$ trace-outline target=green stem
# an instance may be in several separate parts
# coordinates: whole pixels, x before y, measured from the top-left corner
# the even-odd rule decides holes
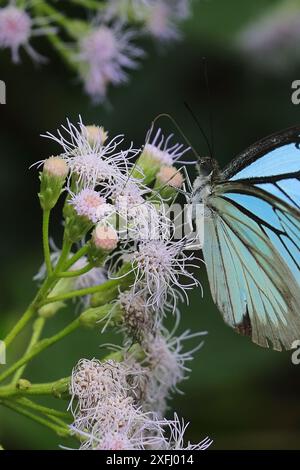
[[[0,382],[4,380],[11,375],[18,369],[22,366],[30,361],[36,356],[49,347],[62,339],[77,329],[80,325],[80,320],[81,319],[77,318],[66,327],[58,333],[49,338],[46,338],[36,343],[29,353],[26,354],[19,360],[1,374],[0,375]]]
[[[28,323],[35,313],[38,307],[38,305],[51,287],[54,281],[54,278],[47,278],[37,293],[35,297],[27,309],[19,320],[14,326],[4,339],[4,342],[7,348],[10,344]]]
[[[1,404],[31,419],[44,426],[49,428],[60,436],[69,436],[70,432],[68,426],[67,427],[66,423],[64,427],[60,425],[51,422],[42,417],[41,417],[18,405],[8,400],[1,400]]]
[[[71,2],[72,3],[77,5],[82,6],[86,8],[91,10],[93,9],[99,11],[102,9],[104,9],[106,5],[102,3],[102,4],[97,0],[70,0]]]
[[[27,309],[19,320],[8,334],[4,339],[5,344],[7,349],[9,345],[15,338],[23,329],[31,319],[35,313],[37,309],[43,298],[58,280],[57,274],[61,268],[65,269],[64,264],[68,256],[72,246],[71,242],[67,240],[64,240],[62,251],[60,258],[51,276],[46,278],[44,282],[31,303]]]
[[[43,220],[42,227],[43,245],[44,257],[47,270],[49,277],[52,273],[52,266],[50,254],[49,241],[49,226],[50,210],[43,210]]]
[[[28,354],[39,340],[46,321],[45,318],[40,317],[35,320],[35,321],[33,325],[33,332],[29,343],[27,348],[24,354]],[[22,376],[26,367],[26,364],[25,364],[17,370],[13,378],[12,383],[13,384],[17,384],[18,381]]]
[[[25,397],[15,398],[14,402],[31,409],[43,414],[49,417],[57,419],[56,420],[56,422],[60,422],[60,424],[67,424],[62,420],[65,419],[69,419],[71,418],[70,414],[63,411],[54,410],[53,408],[48,408],[48,406],[38,405],[40,404],[36,403],[28,398]]]
[[[35,5],[34,6],[35,10],[40,13],[48,17],[49,17],[58,24],[65,28],[68,32],[69,26],[68,21],[66,16],[56,9],[51,5],[44,1],[40,1],[35,3],[37,4]]]
[[[69,263],[67,262],[72,246],[72,242],[65,238],[65,235],[64,238],[61,254],[57,264],[54,269],[54,275],[57,276],[61,269],[66,270]]]
[[[60,399],[62,395],[68,392],[70,381],[70,377],[66,377],[53,382],[37,384],[30,384],[29,388],[21,389],[17,385],[11,384],[0,387],[0,399],[2,397],[21,396],[52,395]]]
[[[14,402],[21,405],[36,411],[44,414],[48,416],[60,418],[65,419],[70,419],[70,414],[66,412],[59,411],[36,403],[29,399],[25,397],[19,397],[14,400]]]
[[[85,245],[79,249],[66,263],[64,266],[64,270],[66,271],[72,266],[88,252],[89,246],[87,245]]]
[[[84,274],[90,271],[93,267],[94,266],[90,263],[87,264],[87,265],[82,268],[78,270],[73,271],[61,272],[58,276],[58,277],[63,278],[70,278],[79,276]]]
[[[84,296],[96,293],[107,290],[114,286],[119,285],[120,281],[120,279],[115,279],[108,281],[103,284],[97,286],[71,291],[65,294],[60,295],[51,297],[48,298],[43,301],[40,306],[41,306],[54,302],[67,300],[76,297]]]

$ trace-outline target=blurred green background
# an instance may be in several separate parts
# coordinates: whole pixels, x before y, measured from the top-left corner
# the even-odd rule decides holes
[[[175,118],[201,155],[208,153],[197,127],[184,107],[184,100],[189,103],[209,133],[209,109],[213,114],[215,156],[221,165],[228,163],[236,154],[261,137],[299,122],[300,108],[291,103],[291,81],[300,78],[300,68],[280,75],[260,72],[251,68],[245,58],[238,55],[232,46],[234,35],[244,26],[277,2],[269,0],[253,0],[247,3],[236,0],[195,0],[194,15],[183,27],[184,40],[162,51],[149,41],[143,43],[148,55],[139,71],[133,72],[129,85],[110,91],[110,106],[92,106],[77,80],[48,48],[46,41],[40,40],[38,49],[50,57],[49,65],[38,68],[22,55],[22,65],[12,66],[8,53],[1,52],[0,78],[7,83],[7,104],[0,107],[0,150],[1,156],[0,189],[1,218],[0,339],[17,319],[33,295],[35,288],[32,278],[42,261],[41,236],[41,215],[37,198],[38,184],[37,170],[28,168],[32,163],[56,152],[58,148],[39,136],[42,132],[55,130],[67,117],[74,121],[81,115],[84,122],[104,125],[111,134],[123,133],[137,145],[141,145],[152,120],[159,113],[168,112]],[[204,286],[204,299],[197,290],[192,293],[190,305],[182,308],[182,328],[209,331],[204,346],[193,361],[190,379],[182,384],[183,395],[177,395],[171,403],[172,409],[191,423],[186,437],[195,443],[207,435],[214,438],[214,449],[300,449],[300,366],[292,366],[290,353],[279,353],[262,349],[236,334],[226,326],[212,302],[204,268],[199,274]],[[34,381],[50,381],[69,374],[73,366],[80,357],[101,357],[100,344],[113,338],[95,331],[79,331],[62,344],[58,344],[30,364],[25,375]],[[12,412],[0,408],[0,443],[7,449],[55,449],[65,442],[47,430]],[[70,320],[76,313],[70,307],[49,323],[46,333],[50,333]],[[61,221],[57,212],[52,219],[51,234],[58,243],[61,230]],[[204,55],[207,60],[211,98],[205,86],[203,60]],[[21,335],[16,343],[19,354],[24,348],[26,335]],[[160,125],[170,131],[171,126],[165,121]],[[63,409],[67,403],[56,402]],[[9,352],[8,361],[13,359]]]

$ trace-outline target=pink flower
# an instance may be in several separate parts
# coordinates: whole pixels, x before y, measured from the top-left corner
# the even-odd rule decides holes
[[[81,62],[82,75],[84,82],[86,92],[93,97],[95,101],[101,101],[105,98],[108,84],[117,85],[127,81],[128,77],[125,69],[133,69],[137,67],[136,59],[143,55],[141,50],[132,44],[132,40],[135,34],[132,30],[126,30],[118,23],[110,27],[105,24],[101,24],[90,31],[80,42],[79,47],[80,49],[79,58]]]
[[[36,53],[29,43],[30,38],[34,36],[46,34],[53,31],[53,28],[45,27],[35,28],[33,27],[39,23],[39,18],[32,19],[28,13],[23,9],[17,7],[12,3],[0,9],[0,48],[10,48],[12,53],[12,59],[14,63],[18,63],[20,61],[19,52],[20,47],[24,47],[29,55],[36,61],[40,61],[44,60],[40,55]]]

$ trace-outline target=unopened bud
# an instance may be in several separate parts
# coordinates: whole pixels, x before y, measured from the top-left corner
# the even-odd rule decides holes
[[[53,156],[46,159],[43,168],[43,172],[47,173],[50,176],[59,177],[63,179],[65,179],[68,174],[69,169],[67,163],[60,157],[56,156],[56,157]]]
[[[80,324],[86,327],[92,328],[96,326],[103,320],[110,316],[109,320],[111,324],[114,324],[121,320],[121,310],[117,304],[114,305],[110,304],[106,304],[99,307],[94,308],[90,308],[82,313],[79,318]]]
[[[41,183],[39,196],[41,207],[45,210],[51,210],[56,204],[60,195],[67,176],[69,170],[66,162],[60,157],[50,157],[44,162],[43,170],[40,174]]]
[[[118,235],[116,231],[112,227],[103,225],[99,223],[94,230],[92,236],[92,241],[94,245],[97,249],[109,252],[114,250],[117,246],[118,242]]]
[[[160,195],[163,199],[168,200],[176,197],[177,191],[179,189],[182,187],[184,180],[182,173],[173,166],[162,166],[156,176],[156,180],[154,188]]]
[[[112,227],[99,223],[95,228],[93,232],[90,244],[89,259],[95,266],[101,266],[105,260],[108,254],[116,248],[118,244],[119,239],[116,230]]]
[[[133,172],[133,176],[136,178],[143,178],[143,183],[148,184],[152,182],[155,178],[157,173],[162,165],[160,158],[161,150],[150,144],[146,144],[139,158],[138,158],[136,167]]]
[[[99,146],[103,145],[107,139],[108,135],[107,130],[106,132],[102,126],[90,125],[88,125],[83,128],[82,132],[87,139],[89,143],[92,147]]]

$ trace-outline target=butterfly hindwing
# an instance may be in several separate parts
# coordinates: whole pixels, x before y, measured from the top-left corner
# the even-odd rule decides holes
[[[288,239],[295,249],[294,256],[299,259],[299,244],[292,244],[296,237],[300,237],[300,213],[292,210],[282,201],[255,187],[237,182],[228,182],[217,186],[209,202],[213,215],[206,223],[203,252],[207,267],[213,298],[223,315],[226,322],[241,333],[251,336],[253,341],[267,348],[271,342],[274,349],[280,350],[283,348],[290,349],[294,340],[300,338],[300,314],[299,283],[296,277],[297,266],[293,266],[295,272],[290,268],[294,258],[286,256],[285,247]],[[273,234],[275,230],[279,239],[277,247],[267,231]],[[264,211],[259,218],[257,211],[263,203]]]

